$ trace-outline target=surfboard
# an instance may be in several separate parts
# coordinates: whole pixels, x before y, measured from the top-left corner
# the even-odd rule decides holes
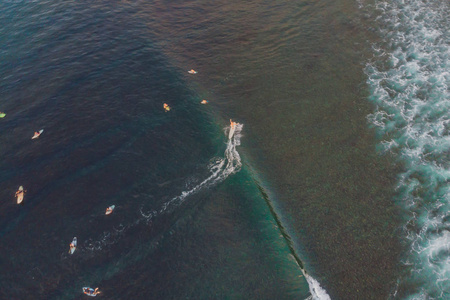
[[[3,118],[7,115],[5,113],[0,113],[0,118]]]
[[[106,210],[105,214],[108,215],[112,213],[115,208],[115,205],[111,205],[113,206],[108,207]]]
[[[236,125],[232,126],[231,127],[229,133],[229,139],[231,139],[234,134],[236,126]]]
[[[93,293],[96,291],[92,288],[88,287],[84,287],[82,288],[84,293],[89,296],[94,297],[98,296],[97,295]]]
[[[77,239],[78,238],[74,237],[72,243],[69,245],[73,245],[73,247],[70,247],[69,252],[71,254],[73,254],[75,252],[77,245]]]
[[[197,71],[196,71],[192,69],[187,72],[190,74],[197,74]]]
[[[35,139],[39,137],[44,130],[45,129],[41,129],[38,133],[39,134],[35,134],[32,138],[33,139]]]

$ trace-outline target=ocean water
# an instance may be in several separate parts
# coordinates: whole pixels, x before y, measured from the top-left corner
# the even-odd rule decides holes
[[[82,286],[99,287],[105,299],[405,299],[445,299],[447,287],[445,131],[448,90],[448,6],[445,2],[299,1],[105,1],[9,0],[0,2],[0,110],[7,114],[0,124],[0,299],[83,299]],[[22,206],[15,203],[14,193],[21,184],[27,190]],[[229,118],[241,123],[229,140]],[[78,238],[78,247],[72,256],[68,252],[73,236]],[[43,127],[43,135],[31,141],[33,133]],[[114,203],[116,210],[105,217],[105,209]],[[164,102],[172,106],[170,112],[163,111]],[[193,75],[186,72],[193,68],[199,72]]]
[[[164,9],[164,4],[139,2],[91,3],[52,1],[7,1],[1,3],[1,109],[7,113],[1,124],[1,184],[0,263],[1,299],[84,299],[81,288],[85,286],[99,287],[104,297],[110,299],[155,299],[308,298],[311,294],[307,281],[264,198],[263,189],[243,166],[238,150],[245,131],[245,124],[238,125],[232,138],[228,139],[228,115],[221,116],[214,107],[202,106],[200,93],[192,85],[199,79],[186,73],[193,65],[178,66],[164,51],[165,38],[152,29],[156,23],[152,9]],[[15,204],[14,191],[22,184],[26,190],[23,205]],[[68,252],[73,236],[78,238],[78,247],[72,256]],[[112,215],[104,216],[105,209],[113,204],[117,207]],[[31,140],[33,132],[42,128],[44,132],[37,140]],[[171,112],[164,112],[163,102],[172,106]]]
[[[449,230],[449,202],[448,169],[449,145],[448,128],[449,124],[450,42],[450,10],[449,3],[445,1],[376,1],[374,8],[376,12],[382,41],[373,45],[374,57],[367,65],[368,84],[372,91],[370,99],[377,107],[374,113],[368,116],[369,121],[377,130],[381,137],[378,151],[392,153],[404,165],[404,170],[398,174],[397,187],[397,201],[404,210],[404,222],[402,233],[407,250],[400,260],[407,268],[399,278],[396,287],[391,296],[396,299],[450,299]]]

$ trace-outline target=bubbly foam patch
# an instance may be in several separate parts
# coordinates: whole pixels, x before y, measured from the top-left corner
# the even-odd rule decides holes
[[[304,274],[309,286],[309,289],[311,293],[311,296],[306,299],[309,300],[331,300],[330,296],[328,295],[324,289],[320,286],[319,282],[312,277],[307,274]]]
[[[395,0],[390,2],[378,1],[375,8],[379,13],[378,20],[384,40],[381,45],[373,45],[374,59],[365,67],[371,94],[370,99],[377,107],[374,113],[368,116],[369,121],[383,137],[380,147],[382,151],[391,151],[405,165],[406,171],[399,175],[397,190],[401,204],[410,212],[409,220],[404,227],[404,232],[410,244],[409,251],[402,262],[411,267],[411,272],[403,278],[399,279],[399,286],[410,292],[407,299],[439,299],[450,298],[450,151],[450,33],[450,9],[447,1],[412,0],[408,1]],[[418,289],[412,290],[412,286]]]

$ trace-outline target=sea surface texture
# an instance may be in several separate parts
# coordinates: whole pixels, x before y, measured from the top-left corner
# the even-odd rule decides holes
[[[158,1],[130,0],[117,1],[5,0],[0,2],[0,111],[7,113],[0,121],[0,299],[86,299],[82,287],[100,288],[100,299],[395,299],[449,299],[448,171],[449,27],[448,1],[355,1],[345,0],[253,1],[217,0]],[[20,206],[14,196],[20,185],[26,190]],[[77,249],[70,255],[69,245],[76,236]],[[39,138],[30,139],[39,129],[45,129]],[[110,215],[104,213],[111,204],[116,206]],[[238,123],[231,135],[230,119]]]
[[[377,105],[376,111],[368,117],[383,139],[379,146],[380,151],[393,153],[404,166],[404,170],[398,174],[397,193],[397,201],[404,209],[404,223],[402,233],[408,248],[402,259],[402,263],[408,267],[398,281],[392,298],[409,299],[450,299],[450,235],[449,231],[450,219],[449,209],[450,205],[449,168],[450,130],[450,7],[448,1],[415,1],[378,1],[374,7],[378,14],[377,20],[380,26],[383,39],[380,43],[374,45],[374,58],[366,67],[371,94],[370,100]]]

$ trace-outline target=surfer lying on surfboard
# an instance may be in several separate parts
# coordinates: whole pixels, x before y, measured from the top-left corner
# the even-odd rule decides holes
[[[106,210],[105,214],[108,215],[112,213],[115,207],[115,205],[111,205],[113,206],[108,207]]]
[[[171,108],[169,108],[171,107],[167,104],[165,102],[163,106],[166,112],[170,111]]]
[[[198,72],[193,69],[192,69],[187,72],[190,74],[198,74],[196,73]]]
[[[83,291],[86,295],[95,297],[96,295],[101,293],[100,290],[99,292],[97,287],[95,290],[89,287],[83,287]]]
[[[17,204],[20,204],[23,200],[24,195],[26,191],[23,188],[23,186],[20,186],[18,190],[17,192],[16,190],[15,196],[17,199]]]
[[[71,241],[70,246],[69,253],[72,254],[73,254],[76,249],[77,243],[77,239],[78,238],[74,237],[72,243]]]
[[[35,132],[33,137],[32,138],[32,139],[36,139],[37,138],[41,135],[44,130],[42,129],[39,131]]]

